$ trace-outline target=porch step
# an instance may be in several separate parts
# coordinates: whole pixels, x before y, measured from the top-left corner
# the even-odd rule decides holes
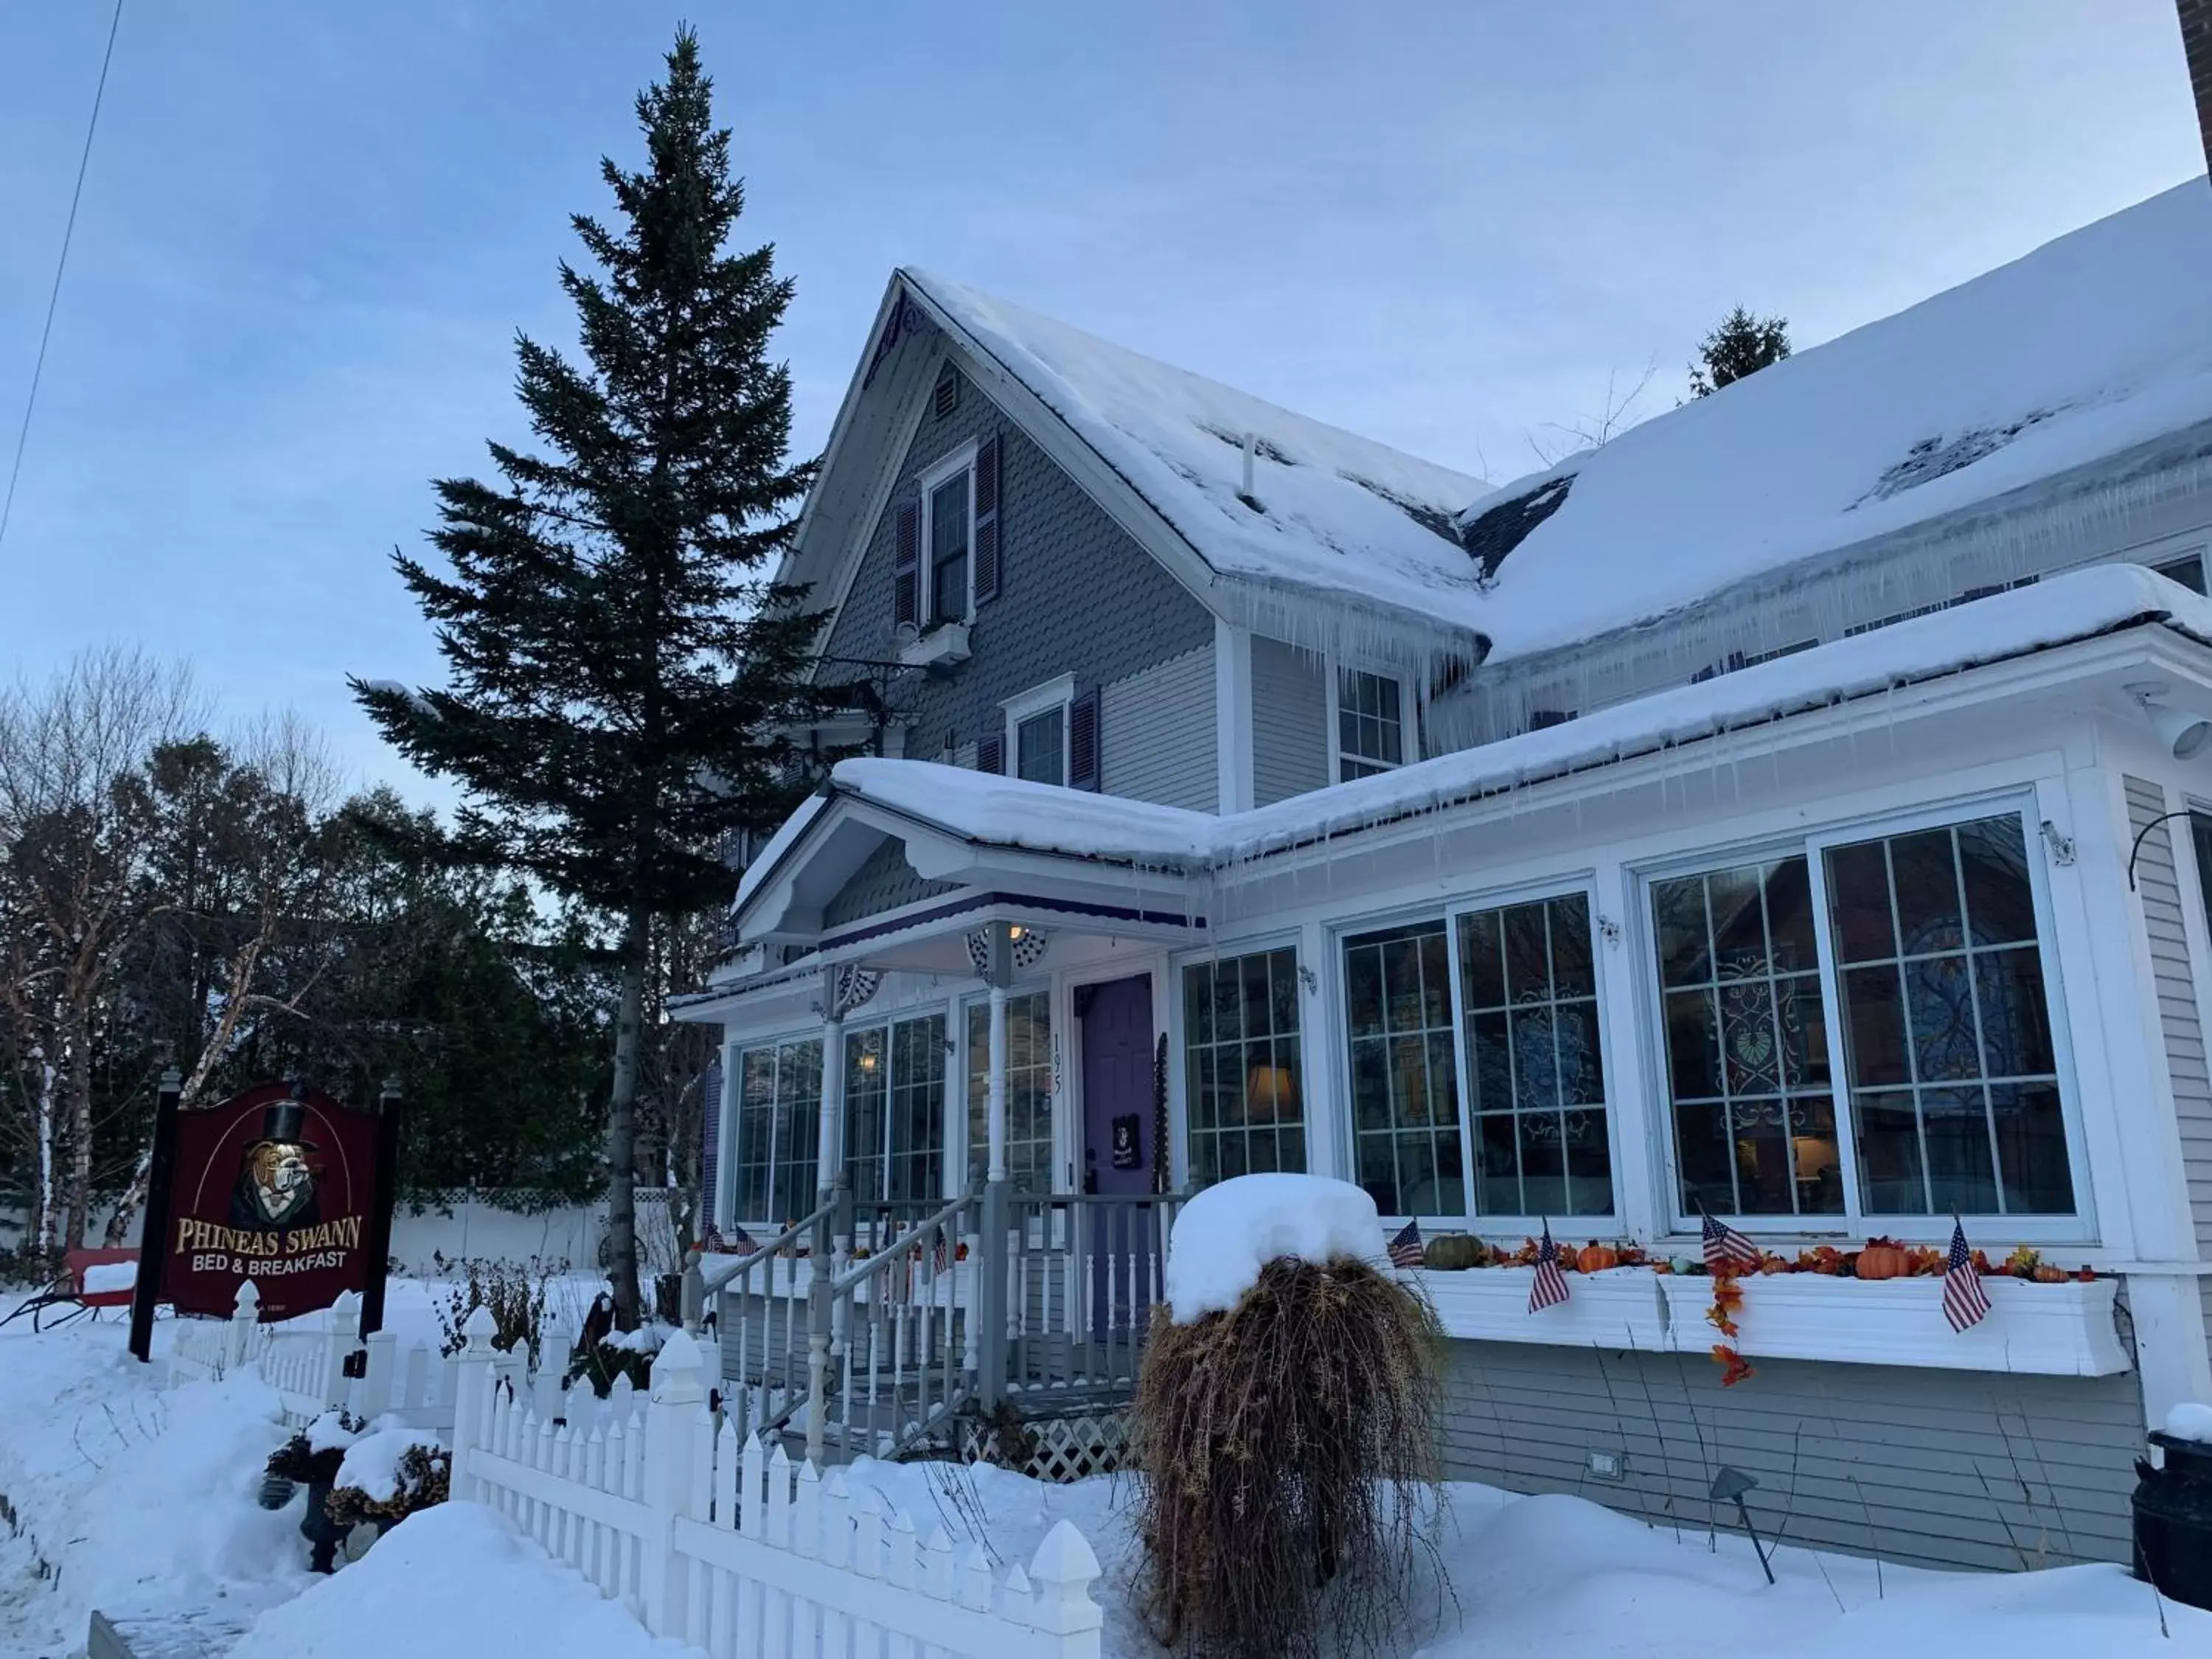
[[[252,1613],[234,1609],[197,1608],[149,1613],[144,1612],[91,1613],[86,1647],[87,1659],[220,1659],[240,1641],[254,1619]]]

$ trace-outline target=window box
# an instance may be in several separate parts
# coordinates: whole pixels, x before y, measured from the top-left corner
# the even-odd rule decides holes
[[[927,668],[941,665],[948,666],[968,661],[970,653],[969,624],[960,623],[945,623],[918,636],[901,642],[897,659],[904,666]]]
[[[2114,1328],[2115,1279],[2043,1284],[1986,1275],[1981,1282],[1993,1306],[1990,1316],[1965,1332],[1953,1332],[1942,1310],[1942,1278],[1928,1276],[1869,1282],[1810,1273],[1745,1277],[1742,1302],[1734,1316],[1741,1334],[1732,1343],[1744,1356],[2034,1374],[2104,1376],[2132,1369]],[[1705,1319],[1714,1281],[1711,1278],[1655,1275],[1662,1287],[1675,1346],[1684,1352],[1705,1353],[1722,1337]]]
[[[1430,1297],[1447,1334],[1457,1338],[1657,1352],[1668,1347],[1666,1306],[1659,1288],[1661,1277],[1643,1267],[1620,1268],[1593,1274],[1569,1273],[1570,1300],[1532,1315],[1528,1306],[1534,1268],[1492,1267],[1454,1271],[1419,1270],[1402,1276],[1416,1280]]]

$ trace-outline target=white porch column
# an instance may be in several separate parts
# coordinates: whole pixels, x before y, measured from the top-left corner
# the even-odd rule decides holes
[[[823,1065],[817,1156],[817,1163],[816,1188],[817,1206],[829,1200],[839,1174],[845,1087],[842,1011],[836,1002],[836,974],[834,969],[824,972],[824,1018],[822,1027]]]
[[[1006,1073],[1008,1052],[1006,986],[1012,972],[1011,941],[1006,923],[994,922],[989,925],[988,975],[989,990],[989,1018],[987,1095],[988,1153],[987,1178],[993,1184],[1007,1180],[1006,1152],[1007,1130]]]

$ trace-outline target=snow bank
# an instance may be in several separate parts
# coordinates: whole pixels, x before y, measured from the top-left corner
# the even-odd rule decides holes
[[[605,1600],[579,1572],[554,1560],[503,1516],[484,1505],[456,1501],[417,1513],[380,1539],[367,1555],[289,1603],[263,1613],[228,1659],[386,1659],[400,1653],[422,1659],[552,1659],[556,1656],[589,1656],[589,1659],[672,1659],[696,1651],[647,1635],[641,1623],[619,1603]]]
[[[1186,1205],[1173,1224],[1164,1281],[1173,1318],[1182,1323],[1234,1307],[1268,1262],[1287,1255],[1321,1265],[1344,1256],[1382,1266],[1386,1259],[1380,1219],[1375,1202],[1363,1189],[1345,1182],[1304,1175],[1276,1173],[1238,1176],[1205,1189]]]
[[[0,1652],[66,1653],[83,1643],[90,1612],[222,1605],[245,1615],[295,1593],[307,1579],[304,1548],[297,1534],[301,1504],[271,1514],[255,1502],[267,1457],[288,1437],[276,1395],[248,1370],[221,1384],[197,1382],[164,1392],[166,1362],[141,1365],[125,1353],[125,1326],[83,1321],[33,1335],[26,1319],[0,1336],[0,1488],[13,1506],[19,1527],[0,1529]],[[156,1325],[156,1342],[165,1347],[173,1325]]]
[[[2185,1401],[2172,1407],[2164,1421],[2164,1431],[2173,1438],[2212,1444],[2212,1405]]]
[[[419,1446],[433,1453],[440,1449],[438,1437],[428,1431],[410,1428],[385,1418],[379,1426],[349,1444],[333,1485],[339,1488],[359,1488],[372,1501],[386,1504],[399,1495],[401,1480],[399,1464],[409,1450]]]

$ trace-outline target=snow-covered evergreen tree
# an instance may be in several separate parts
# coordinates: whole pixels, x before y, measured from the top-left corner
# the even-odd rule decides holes
[[[1699,398],[1791,355],[1785,317],[1757,318],[1741,305],[1735,307],[1701,342],[1698,362],[1689,367],[1692,396]]]

